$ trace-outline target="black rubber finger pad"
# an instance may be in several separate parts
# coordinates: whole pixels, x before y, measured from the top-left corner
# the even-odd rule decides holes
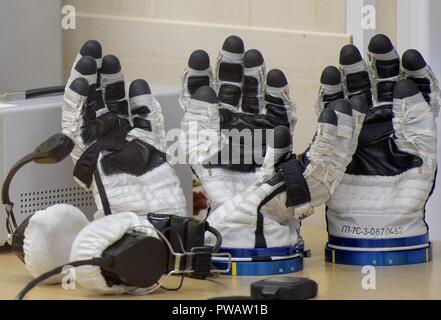
[[[414,49],[409,49],[403,54],[402,59],[402,63],[404,68],[408,70],[413,71],[419,70],[425,67],[426,63],[423,57],[420,53],[420,52]]]
[[[334,66],[327,66],[322,72],[321,76],[320,81],[322,84],[331,85],[336,85],[341,83],[341,75],[339,69]]]
[[[146,94],[151,94],[151,91],[149,86],[146,80],[142,79],[137,79],[133,81],[132,81],[129,88],[129,98],[134,97]]]
[[[353,46],[355,45],[346,45],[341,49],[340,54],[339,63],[342,65],[350,65],[358,62],[362,60],[362,57],[357,47]]]
[[[353,95],[349,100],[352,107],[352,108],[361,113],[366,113],[369,107],[366,101],[366,98],[361,95]]]
[[[327,123],[332,125],[337,126],[338,122],[338,118],[336,114],[333,110],[329,109],[324,109],[320,114],[318,120],[318,122],[323,123]]]
[[[114,55],[107,55],[103,58],[102,63],[102,73],[105,74],[112,74],[117,73],[121,71],[121,65],[119,59]]]
[[[337,112],[339,112],[347,115],[352,116],[352,109],[351,105],[348,100],[343,99],[339,99],[330,103],[329,108]]]
[[[208,69],[210,65],[210,60],[209,56],[207,52],[203,50],[195,50],[190,56],[188,62],[188,66],[193,69],[201,71],[204,70]]]
[[[193,99],[206,102],[211,104],[219,102],[218,101],[216,94],[216,92],[209,86],[204,86],[198,89],[193,97]]]
[[[232,36],[227,37],[224,42],[222,48],[224,50],[233,53],[244,53],[244,44],[241,38],[237,36],[233,35],[230,35]]]
[[[382,34],[378,34],[374,36],[373,36],[370,41],[368,46],[368,50],[373,53],[378,54],[384,54],[390,52],[394,48],[393,45],[390,40],[386,35]]]
[[[88,94],[89,89],[89,85],[88,81],[84,78],[80,77],[72,81],[69,87],[71,90],[82,96],[87,96]]]
[[[95,59],[89,56],[84,56],[78,61],[75,67],[75,71],[76,69],[80,74],[85,75],[91,75],[96,73],[97,71],[97,65]]]
[[[399,99],[403,99],[407,97],[413,96],[419,93],[420,91],[416,85],[412,80],[408,79],[405,79],[398,81],[395,86],[393,94],[393,97]]]
[[[256,49],[251,49],[246,52],[244,56],[244,67],[249,68],[251,68],[259,66],[263,64],[264,63],[264,59],[260,51]]]
[[[282,71],[278,69],[273,69],[268,72],[266,81],[268,86],[279,88],[281,88],[287,85],[288,83],[286,77]]]
[[[289,130],[286,126],[283,126],[279,125],[274,128],[274,139],[273,143],[270,142],[268,143],[276,149],[280,149],[288,147],[291,143],[291,134]]]
[[[102,49],[101,45],[98,41],[94,40],[88,40],[88,41],[84,43],[79,52],[83,56],[90,56],[96,59],[98,59],[102,57]]]

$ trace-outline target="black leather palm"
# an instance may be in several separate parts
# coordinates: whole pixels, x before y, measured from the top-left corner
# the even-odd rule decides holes
[[[165,154],[159,151],[154,147],[137,139],[127,142],[126,142],[122,148],[106,155],[102,158],[101,163],[103,171],[106,175],[119,174],[123,173],[136,176],[140,176],[150,171],[166,162],[166,158]]]
[[[365,121],[361,130],[357,149],[353,156],[352,161],[347,168],[346,173],[354,175],[361,175],[372,176],[376,175],[385,176],[395,176],[413,168],[418,167],[422,165],[422,158],[400,150],[394,140],[394,131],[392,123],[393,113],[392,106],[388,105],[370,109],[366,115]]]
[[[253,114],[234,112],[223,108],[219,109],[221,119],[220,124],[221,129],[232,130],[249,130],[252,132],[256,129],[262,129],[262,137],[253,134],[252,144],[248,145],[249,141],[240,140],[240,159],[238,159],[238,154],[237,145],[233,146],[232,142],[238,143],[238,141],[234,141],[231,137],[228,146],[230,148],[228,153],[229,159],[224,159],[226,152],[221,150],[215,158],[215,159],[204,165],[205,168],[223,168],[229,170],[243,172],[254,172],[256,168],[262,166],[262,159],[264,158],[266,149],[266,129],[273,129],[277,126],[281,125],[289,128],[288,120],[285,109],[279,105],[273,105],[267,104],[268,111],[266,115],[262,114]],[[244,153],[245,149],[249,150],[253,150],[253,155],[251,163],[246,163]],[[255,141],[257,139],[261,141]]]

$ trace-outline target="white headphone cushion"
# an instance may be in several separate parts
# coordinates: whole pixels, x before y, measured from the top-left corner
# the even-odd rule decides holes
[[[124,212],[111,215],[100,218],[92,222],[78,234],[71,248],[70,261],[87,260],[93,258],[101,257],[104,250],[122,238],[125,233],[136,226],[144,226],[153,227],[147,219],[138,216],[134,213],[130,212]],[[100,266],[82,266],[75,269],[75,277],[79,284],[89,289],[103,293],[112,294],[123,293],[127,291],[121,286],[115,285],[111,287],[108,286],[101,272]],[[152,229],[140,228],[139,230],[150,236],[158,237]]]
[[[65,204],[57,204],[43,210],[37,211],[30,219],[24,233],[23,247],[25,264],[28,270],[34,278],[54,268],[69,262],[69,255],[71,246],[76,236],[89,222],[84,214],[78,208]],[[55,283],[59,282],[63,275],[62,274],[48,279],[45,283]]]

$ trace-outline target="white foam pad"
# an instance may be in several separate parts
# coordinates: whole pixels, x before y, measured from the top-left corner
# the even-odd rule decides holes
[[[78,234],[71,248],[70,261],[89,260],[87,259],[97,258],[102,256],[103,251],[123,237],[126,232],[133,228],[143,232],[147,235],[157,237],[156,231],[146,228],[135,228],[141,226],[153,227],[148,220],[138,216],[134,213],[130,212],[126,212],[107,216],[97,219],[91,223]],[[75,274],[77,282],[81,285],[92,290],[107,294],[116,294],[126,292],[125,288],[121,286],[115,286],[109,287],[98,266],[83,266],[76,268]]]
[[[25,256],[24,260],[27,268],[34,278],[54,268],[69,262],[69,255],[71,246],[78,233],[89,223],[85,215],[79,209],[67,204],[57,204],[44,210],[38,211],[29,219],[28,225],[24,233],[24,239],[23,248]],[[57,275],[45,281],[48,283],[55,283],[59,282],[63,275]]]

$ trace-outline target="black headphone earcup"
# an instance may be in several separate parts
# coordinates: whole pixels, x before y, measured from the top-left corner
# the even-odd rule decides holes
[[[104,251],[102,257],[112,262],[111,266],[101,267],[102,273],[109,285],[125,285],[130,287],[143,288],[147,288],[157,283],[163,274],[167,273],[167,268],[169,253],[168,247],[162,240],[139,233],[126,233],[121,239]]]
[[[127,292],[129,280],[141,283],[148,283],[149,279],[139,279],[137,274],[141,269],[141,275],[152,273],[152,279],[158,277],[161,267],[156,271],[155,267],[158,257],[148,253],[150,240],[141,240],[136,237],[156,238],[157,234],[150,222],[146,219],[138,216],[132,212],[125,212],[106,216],[93,221],[78,234],[72,245],[70,255],[70,261],[82,261],[97,258],[101,260],[100,265],[86,265],[75,268],[76,281],[83,287],[102,293],[116,294]],[[159,245],[158,252],[164,252]],[[132,233],[137,235],[134,239]],[[135,285],[131,282],[130,287]],[[102,255],[106,254],[107,258]]]

